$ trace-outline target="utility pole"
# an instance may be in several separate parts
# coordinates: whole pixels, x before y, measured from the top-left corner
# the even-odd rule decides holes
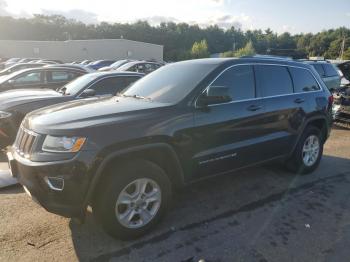
[[[345,49],[345,36],[343,36],[343,39],[341,49],[340,59],[343,60],[343,57]]]

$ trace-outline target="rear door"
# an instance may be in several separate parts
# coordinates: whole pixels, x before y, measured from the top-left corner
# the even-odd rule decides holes
[[[291,68],[281,65],[256,65],[255,67],[258,96],[264,99],[266,108],[266,115],[264,128],[269,135],[268,139],[262,151],[265,155],[265,157],[269,159],[286,155],[290,153],[290,150],[297,136],[297,132],[300,128],[310,108],[309,99],[305,97],[303,92],[294,91],[292,75],[296,77],[294,83],[299,86],[301,85],[298,73],[300,69],[296,68]]]
[[[254,75],[253,65],[239,65],[228,69],[223,73],[210,85],[206,91],[208,96],[212,94],[220,95],[220,93],[224,92],[231,97],[232,101],[220,104],[210,105],[206,107],[196,109],[195,114],[195,127],[193,131],[193,162],[194,176],[201,177],[215,174],[244,166],[248,164],[258,162],[264,158],[264,154],[260,150],[263,143],[265,133],[264,126],[264,117],[265,111],[263,99],[256,98]]]

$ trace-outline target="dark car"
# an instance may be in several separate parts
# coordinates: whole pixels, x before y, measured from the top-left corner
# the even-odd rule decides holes
[[[113,60],[99,60],[94,62],[93,62],[87,65],[87,67],[92,69],[97,70],[103,67],[109,66],[117,61]]]
[[[30,63],[18,63],[5,69],[1,71],[0,72],[0,76],[7,75],[20,70],[25,69],[32,68],[36,68],[41,67],[46,65],[48,64],[42,63],[34,63],[36,64]]]
[[[26,114],[32,111],[46,106],[89,97],[112,96],[121,91],[137,80],[141,78],[143,74],[128,72],[115,73],[94,73],[84,75],[67,84],[56,91],[48,89],[19,89],[0,93],[0,149],[5,147],[13,143],[19,127],[22,120]]]
[[[307,63],[314,67],[325,83],[327,87],[330,91],[333,91],[339,89],[341,85],[341,77],[338,72],[336,67],[332,64],[328,62],[323,60],[319,61],[311,61],[313,60],[305,62]]]
[[[142,61],[134,61],[125,64],[121,66],[116,69],[118,71],[127,71],[138,72],[146,74],[150,73],[154,71],[163,66],[163,64],[154,62]]]
[[[84,217],[87,206],[91,206],[94,214],[107,232],[116,237],[125,239],[138,237],[153,227],[161,218],[169,204],[173,189],[204,178],[272,160],[284,161],[289,168],[298,173],[309,173],[316,169],[322,157],[323,145],[330,134],[331,122],[332,96],[315,70],[308,64],[280,59],[261,59],[255,58],[233,59],[217,59],[213,58],[180,62],[167,65],[137,81],[118,97],[70,102],[35,111],[27,115],[23,121],[14,145],[8,149],[8,157],[12,172],[28,193],[50,212],[69,217]]]
[[[55,89],[62,86],[87,72],[79,69],[57,67],[53,67],[47,68],[41,67],[39,68],[24,69],[5,76],[0,76],[0,93],[4,91],[15,89],[32,88],[46,88]]]

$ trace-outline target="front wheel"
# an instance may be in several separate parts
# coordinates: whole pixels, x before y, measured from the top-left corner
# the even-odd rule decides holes
[[[291,158],[287,161],[287,165],[288,169],[294,172],[302,174],[307,174],[313,172],[318,166],[320,162],[323,152],[323,143],[321,132],[318,128],[311,126],[306,128],[299,141]]]
[[[150,162],[141,160],[138,160],[116,169],[110,169],[108,176],[100,188],[98,198],[93,207],[93,211],[107,233],[119,239],[131,239],[139,237],[144,234],[157,224],[167,209],[171,195],[171,187],[169,179],[163,170],[158,166]]]

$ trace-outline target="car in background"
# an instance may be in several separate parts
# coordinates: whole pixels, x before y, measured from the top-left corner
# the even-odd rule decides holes
[[[93,61],[90,60],[83,60],[83,61],[79,63],[82,65],[87,65]]]
[[[305,62],[314,67],[325,83],[327,87],[331,92],[340,88],[341,84],[341,77],[338,72],[337,68],[334,65],[327,61],[323,60],[307,60]]]
[[[114,95],[122,91],[131,84],[143,77],[143,74],[130,72],[95,72],[97,73],[87,74],[80,77],[60,88],[56,90],[44,89],[22,89],[9,91],[0,93],[0,150],[13,142],[19,126],[22,120],[26,114],[34,110],[47,106],[74,100],[78,100],[90,97],[104,97]]]
[[[137,72],[141,73],[148,74],[154,71],[163,66],[163,64],[162,63],[143,61],[134,61],[125,64],[116,69],[118,70],[116,71],[124,71]]]
[[[334,100],[333,111],[333,117],[335,122],[339,122],[344,123],[350,125],[350,61],[335,61],[334,64],[339,70],[339,74],[341,75],[341,88],[333,93]]]
[[[54,67],[46,68],[42,67],[38,68],[24,69],[5,76],[0,76],[0,92],[14,89],[43,88],[55,89],[64,85],[78,77],[87,73],[85,71],[78,69],[59,67]]]
[[[32,68],[36,68],[41,67],[46,65],[48,64],[42,63],[17,63],[1,71],[0,72],[0,76],[7,75],[20,70],[25,69]]]
[[[115,70],[127,63],[132,62],[135,60],[124,59],[123,60],[119,60],[109,66],[100,68],[100,69],[97,70],[99,71],[108,71]]]
[[[17,63],[25,63],[34,62],[40,60],[39,58],[24,58],[20,59]]]
[[[83,71],[87,73],[91,73],[96,71],[96,70],[86,67],[82,65],[76,64],[57,64],[53,65],[46,65],[43,67],[48,68],[57,67],[64,68],[68,68],[75,69]]]
[[[95,61],[87,65],[87,67],[91,68],[92,69],[97,70],[103,67],[109,66],[117,61],[113,60],[97,60],[99,61]]]
[[[18,61],[22,59],[20,58],[11,58],[7,60],[6,61],[1,63],[0,65],[0,69],[3,69],[11,66],[18,62]]]

